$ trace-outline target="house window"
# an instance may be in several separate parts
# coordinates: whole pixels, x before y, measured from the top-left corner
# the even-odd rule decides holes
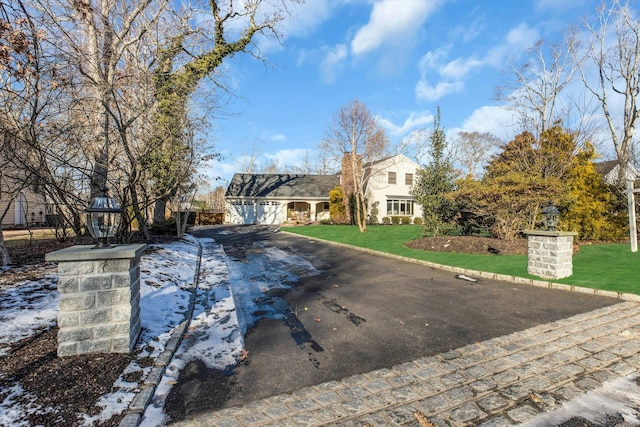
[[[388,172],[388,184],[396,184],[396,172]]]
[[[412,200],[400,199],[402,200],[394,199],[387,199],[387,215],[409,216],[413,216],[414,212],[414,201]]]
[[[409,186],[413,185],[413,173],[405,173],[405,185]]]
[[[323,210],[328,211],[330,208],[330,202],[323,202]]]

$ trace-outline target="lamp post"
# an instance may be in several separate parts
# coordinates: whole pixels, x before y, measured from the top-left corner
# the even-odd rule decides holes
[[[104,186],[100,189],[102,193],[95,197],[90,207],[85,210],[87,214],[87,224],[89,232],[93,237],[98,239],[98,244],[92,248],[96,249],[103,249],[113,247],[109,243],[109,238],[114,236],[119,228],[122,210],[115,199],[109,197],[107,187]]]
[[[98,239],[98,244],[92,249],[110,248],[109,238],[114,237],[120,225],[122,209],[114,198],[108,196],[107,180],[109,157],[109,92],[107,89],[102,100],[104,104],[104,145],[102,153],[96,160],[94,174],[99,175],[103,181],[103,185],[99,188],[100,194],[96,195],[91,204],[85,211],[87,214],[87,226],[90,233],[93,237]]]
[[[549,201],[547,206],[542,209],[542,213],[543,221],[544,226],[547,227],[547,231],[554,231],[558,221],[560,213],[556,206],[554,205],[552,201]]]

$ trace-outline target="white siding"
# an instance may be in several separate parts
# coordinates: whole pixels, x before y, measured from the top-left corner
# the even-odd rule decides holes
[[[384,216],[402,215],[401,211],[388,213],[387,208],[387,201],[392,200],[409,201],[413,199],[410,193],[412,185],[408,185],[406,180],[407,174],[411,174],[412,182],[415,183],[416,173],[419,167],[419,165],[404,155],[400,154],[373,165],[368,183],[366,192],[369,203],[369,210],[376,202],[378,205],[378,214],[377,218],[380,223]],[[421,207],[414,201],[412,218],[421,217],[422,214]],[[395,183],[389,183],[389,172],[395,172]],[[400,202],[398,208],[401,208],[402,204]]]

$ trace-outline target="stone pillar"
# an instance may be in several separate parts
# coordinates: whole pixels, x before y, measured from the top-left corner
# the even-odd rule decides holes
[[[528,273],[546,279],[559,279],[571,276],[572,272],[573,238],[578,233],[572,232],[533,230],[528,230],[523,232],[528,236]]]
[[[132,351],[140,333],[140,272],[139,265],[141,255],[146,248],[146,243],[145,244],[119,245],[104,249],[95,249],[90,245],[79,245],[46,254],[45,260],[57,262],[59,278],[58,289],[60,293],[58,323],[58,356],[69,356],[90,353],[127,353]]]

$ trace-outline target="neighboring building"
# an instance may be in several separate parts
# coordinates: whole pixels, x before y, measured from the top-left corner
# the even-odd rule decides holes
[[[613,185],[617,183],[620,166],[617,160],[609,160],[611,161],[594,162],[593,164],[599,174],[602,176],[605,183]],[[631,166],[631,170],[627,172],[627,179],[636,181],[640,176],[639,172],[632,167]]]
[[[245,174],[235,173],[227,189],[225,196],[227,207],[226,221],[233,224],[280,224],[288,220],[299,221],[318,221],[329,218],[329,193],[339,182],[339,177],[335,175],[262,174]]]
[[[280,224],[286,221],[318,221],[329,218],[329,193],[340,181],[340,175],[247,174],[235,174],[228,188],[225,196],[227,207],[227,222],[234,224]],[[410,194],[410,190],[414,182],[419,165],[401,154],[363,165],[364,172],[369,180],[364,192],[368,203],[369,219],[373,222],[382,222],[382,218],[394,216],[421,217],[421,207],[415,202]]]
[[[9,179],[5,177],[0,177],[0,215],[5,215],[2,219],[2,229],[33,227],[31,226],[44,225],[46,220],[46,208],[45,197],[37,192],[33,188],[27,187],[16,193],[8,191]]]

